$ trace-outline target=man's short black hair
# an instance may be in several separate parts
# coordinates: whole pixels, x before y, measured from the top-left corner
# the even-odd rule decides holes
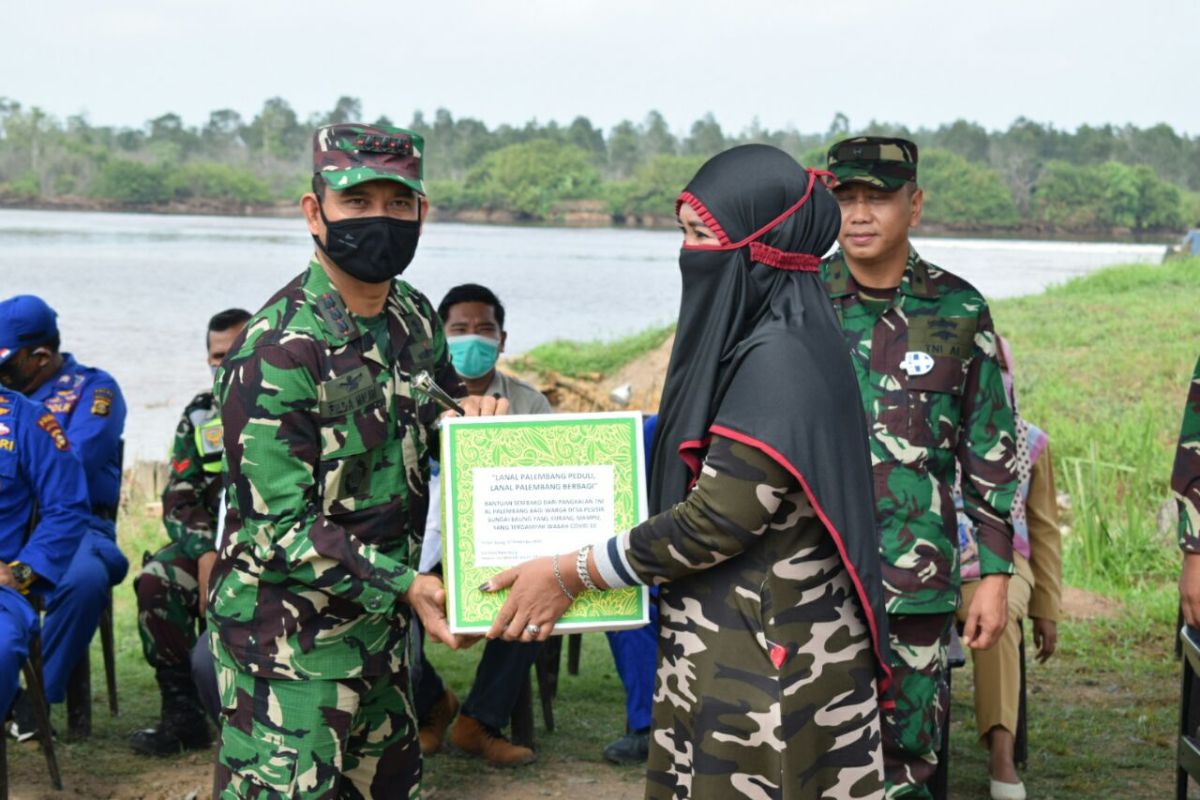
[[[502,332],[504,330],[505,316],[505,309],[497,296],[490,289],[478,284],[469,283],[456,286],[450,289],[439,304],[437,311],[439,317],[444,323],[451,307],[458,304],[468,302],[478,302],[492,306],[496,320]]]
[[[252,317],[251,313],[241,308],[230,308],[215,314],[209,321],[206,336],[206,349],[209,344],[209,333],[225,331],[236,326],[243,325]]]

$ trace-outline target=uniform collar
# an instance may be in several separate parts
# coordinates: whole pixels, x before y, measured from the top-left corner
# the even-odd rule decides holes
[[[315,258],[310,261],[309,268],[302,285],[302,289],[308,299],[314,306],[327,341],[334,346],[342,346],[362,335],[362,331],[354,315],[348,310],[340,293],[333,285],[322,265]]]
[[[325,339],[334,348],[343,346],[369,333],[364,318],[348,310],[340,293],[332,283],[323,267],[317,260],[312,259],[302,286],[303,290],[317,312],[317,317],[325,333]],[[393,280],[381,313],[386,315],[389,341],[394,345],[405,329],[400,321],[403,317],[403,308],[397,283]],[[388,362],[388,341],[374,341],[374,346],[364,351],[364,356],[382,365]]]
[[[921,298],[935,299],[937,294],[930,279],[928,265],[910,245],[906,266],[897,292]],[[843,253],[840,249],[827,263],[826,284],[831,297],[836,298],[857,294],[860,288],[854,279]]]
[[[901,293],[924,299],[936,299],[938,295],[930,278],[928,265],[910,245],[906,268],[899,289]]]
[[[495,369],[493,377],[484,393],[485,396],[491,396],[497,394],[503,397],[507,397],[508,395],[503,375],[499,369]]]
[[[44,383],[28,395],[29,399],[40,402],[53,395],[56,391],[74,389],[76,383],[72,378],[80,368],[72,354],[68,353],[61,353],[63,361],[58,370]]]

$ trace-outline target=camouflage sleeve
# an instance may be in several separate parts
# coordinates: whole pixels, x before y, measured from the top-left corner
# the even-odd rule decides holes
[[[785,496],[799,489],[797,482],[783,467],[755,448],[720,437],[713,437],[696,487],[684,501],[611,540],[595,550],[595,562],[602,578],[611,587],[664,583],[717,565],[747,549],[768,529],[768,524],[778,511]]]
[[[195,429],[186,411],[176,431],[172,447],[169,478],[162,496],[163,522],[170,540],[179,545],[188,558],[195,559],[203,554],[214,550],[216,525],[215,510],[207,499],[207,484],[213,483],[204,471],[195,441]]]
[[[257,347],[246,357],[230,365],[221,405],[226,449],[228,502],[235,507],[242,523],[236,539],[253,543],[257,558],[288,579],[355,602],[382,614],[391,609],[398,595],[407,591],[415,576],[413,569],[351,535],[332,517],[322,514],[317,479],[322,450],[316,374],[281,344]]]
[[[1013,573],[1012,552],[1013,532],[1008,520],[1017,484],[1015,465],[1015,420],[1008,401],[997,356],[996,335],[986,304],[981,309],[975,340],[975,347],[964,390],[962,412],[963,427],[957,454],[961,466],[964,512],[975,522],[981,575]]]
[[[1188,553],[1200,553],[1200,360],[1197,360],[1185,407],[1181,432],[1172,477],[1171,486],[1179,506],[1179,539],[1181,548]]]

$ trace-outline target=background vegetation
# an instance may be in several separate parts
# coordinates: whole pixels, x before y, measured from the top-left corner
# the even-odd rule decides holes
[[[1022,118],[1003,130],[989,131],[966,119],[918,130],[877,120],[855,127],[839,113],[823,133],[765,129],[756,120],[740,131],[725,131],[710,114],[677,132],[654,110],[639,122],[624,120],[605,132],[581,115],[565,126],[553,121],[489,127],[481,121],[439,109],[430,118],[418,110],[409,120],[394,120],[427,136],[427,171],[434,203],[443,210],[501,212],[521,221],[552,221],[582,203],[594,214],[621,222],[662,224],[670,218],[677,193],[706,158],[737,143],[764,142],[779,146],[809,166],[823,166],[825,149],[835,140],[859,133],[904,135],[922,147],[921,179],[928,192],[926,222],[952,230],[1060,232],[1080,234],[1175,232],[1200,221],[1200,138],[1180,134],[1164,123],[1147,129],[1107,125],[1067,131]],[[294,200],[308,186],[310,133],[316,125],[363,119],[360,101],[341,96],[331,110],[302,117],[282,98],[274,97],[251,120],[230,109],[215,110],[202,125],[187,125],[179,115],[168,112],[137,127],[94,126],[82,114],[58,120],[39,109],[0,97],[0,199],[9,205],[92,203],[104,207],[192,207],[230,211]]]

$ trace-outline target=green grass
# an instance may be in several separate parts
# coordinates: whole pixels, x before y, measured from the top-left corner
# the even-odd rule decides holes
[[[1117,589],[1158,585],[1178,573],[1178,554],[1171,545],[1172,534],[1159,535],[1155,517],[1160,506],[1169,499],[1169,477],[1188,383],[1200,346],[1200,260],[1175,260],[1161,266],[1131,265],[1106,269],[1033,296],[1000,301],[992,306],[996,329],[1009,338],[1014,350],[1018,399],[1023,416],[1050,432],[1058,487],[1072,496],[1071,533],[1066,539],[1065,572],[1076,585]]]
[[[571,377],[607,376],[642,355],[660,346],[674,331],[673,324],[651,329],[612,341],[576,342],[557,340],[538,346],[513,362],[518,369],[544,373],[551,371]]]

